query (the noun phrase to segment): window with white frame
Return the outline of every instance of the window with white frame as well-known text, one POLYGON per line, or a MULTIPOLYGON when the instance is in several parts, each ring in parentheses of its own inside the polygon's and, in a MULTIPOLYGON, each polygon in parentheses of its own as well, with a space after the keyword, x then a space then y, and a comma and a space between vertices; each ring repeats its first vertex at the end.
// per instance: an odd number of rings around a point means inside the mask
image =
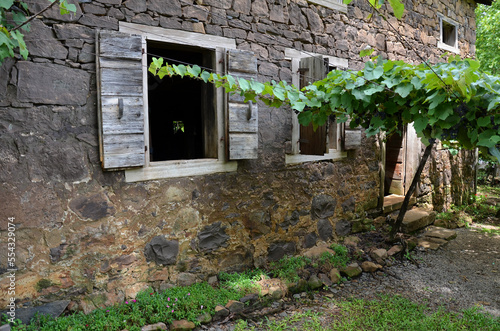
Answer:
POLYGON ((252 52, 237 50, 233 39, 175 30, 151 27, 128 23, 120 23, 120 31, 101 31, 98 39, 97 52, 101 163, 105 170, 124 170, 127 182, 165 178, 191 176, 237 170, 237 164, 234 160, 257 158, 257 105, 245 104, 242 100, 227 98, 223 90, 194 79, 171 77, 158 78, 147 72, 153 57, 161 57, 171 64, 194 64, 213 72, 228 73, 234 76, 243 75, 247 78, 256 77, 257 69, 256 58, 252 52))
POLYGON ((322 6, 328 8, 342 12, 347 13, 347 5, 343 3, 343 0, 308 0, 308 2, 322 6))
POLYGON ((458 22, 444 16, 438 14, 440 29, 440 39, 438 42, 438 48, 444 49, 444 50, 459 54, 460 52, 458 48, 458 29, 459 25, 458 22))
MULTIPOLYGON (((286 163, 290 164, 314 161, 327 160, 334 160, 343 158, 347 156, 346 150, 358 148, 362 133, 358 130, 352 130, 336 122, 334 116, 330 117, 325 126, 313 130, 312 125, 305 127, 299 124, 297 115, 292 115, 292 144, 291 149, 286 156, 286 163)), ((293 49, 285 49, 285 57, 291 60, 292 64, 292 83, 296 86, 302 87, 313 81, 324 78, 329 70, 336 68, 343 69, 347 69, 348 65, 348 60, 314 53, 298 51, 293 49)))

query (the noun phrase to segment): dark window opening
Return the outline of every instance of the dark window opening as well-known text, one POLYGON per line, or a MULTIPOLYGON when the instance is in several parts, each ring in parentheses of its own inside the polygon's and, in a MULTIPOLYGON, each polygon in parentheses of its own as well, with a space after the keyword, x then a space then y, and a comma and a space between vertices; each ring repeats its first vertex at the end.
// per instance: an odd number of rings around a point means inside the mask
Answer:
MULTIPOLYGON (((206 158, 217 158, 217 128, 214 99, 214 89, 210 84, 206 84, 202 81, 188 78, 182 78, 178 76, 170 77, 166 76, 161 80, 148 72, 148 93, 149 145, 150 161, 159 161, 206 158)), ((148 67, 154 57, 163 57, 165 62, 172 64, 195 64, 205 68, 213 68, 213 52, 199 48, 154 42, 148 42, 148 67)))
POLYGON ((456 26, 443 20, 442 21, 442 42, 452 47, 456 47, 456 26))

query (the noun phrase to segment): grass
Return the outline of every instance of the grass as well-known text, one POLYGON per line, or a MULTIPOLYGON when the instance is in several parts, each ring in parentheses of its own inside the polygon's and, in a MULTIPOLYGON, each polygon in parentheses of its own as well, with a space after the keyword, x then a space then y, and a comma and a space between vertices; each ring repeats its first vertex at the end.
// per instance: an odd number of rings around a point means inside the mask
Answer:
POLYGON ((214 288, 204 281, 187 287, 173 287, 161 293, 155 292, 151 290, 140 292, 135 299, 110 307, 98 309, 87 315, 81 312, 55 319, 47 315, 37 316, 32 320, 30 326, 16 324, 11 330, 63 331, 70 330, 74 331, 85 330, 120 330, 139 331, 144 325, 162 322, 170 324, 175 320, 186 319, 199 325, 197 318, 206 313, 214 314, 216 305, 224 305, 230 300, 237 300, 243 296, 245 292, 232 288, 214 288))
POLYGON ((220 272, 219 277, 220 285, 225 288, 246 294, 255 293, 261 293, 261 288, 258 283, 261 279, 268 277, 266 273, 259 269, 254 270, 250 270, 242 273, 230 273, 220 272))
POLYGON ((340 310, 340 315, 333 320, 328 329, 333 330, 412 330, 416 331, 439 330, 473 330, 496 331, 500 330, 500 318, 495 318, 489 315, 481 313, 477 308, 464 311, 462 314, 447 311, 443 308, 440 308, 436 311, 432 312, 427 306, 415 303, 407 299, 397 296, 391 296, 383 295, 377 300, 366 301, 368 300, 355 299, 338 303, 340 310))
MULTIPOLYGON (((258 330, 281 331, 289 330, 320 331, 364 330, 385 331, 393 330, 398 331, 402 330, 409 331, 447 330, 453 331, 458 330, 469 330, 496 331, 500 330, 500 318, 495 318, 480 312, 477 308, 466 310, 461 314, 446 311, 443 307, 432 312, 428 307, 398 296, 381 295, 377 300, 352 299, 345 301, 335 301, 335 307, 332 313, 325 313, 310 311, 296 313, 280 319, 262 321, 257 326, 258 330)), ((246 321, 241 320, 236 323, 235 331, 256 330, 255 326, 250 327, 246 321)))

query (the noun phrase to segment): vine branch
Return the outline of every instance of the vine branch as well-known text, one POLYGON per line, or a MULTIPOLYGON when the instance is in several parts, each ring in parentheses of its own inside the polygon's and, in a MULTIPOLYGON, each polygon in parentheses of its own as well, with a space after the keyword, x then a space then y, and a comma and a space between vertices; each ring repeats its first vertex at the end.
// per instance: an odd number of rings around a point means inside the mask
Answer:
POLYGON ((19 25, 9 30, 9 33, 13 32, 19 29, 33 20, 39 15, 40 15, 46 11, 54 6, 54 5, 59 1, 55 0, 53 2, 44 8, 27 19, 26 21, 19 25))

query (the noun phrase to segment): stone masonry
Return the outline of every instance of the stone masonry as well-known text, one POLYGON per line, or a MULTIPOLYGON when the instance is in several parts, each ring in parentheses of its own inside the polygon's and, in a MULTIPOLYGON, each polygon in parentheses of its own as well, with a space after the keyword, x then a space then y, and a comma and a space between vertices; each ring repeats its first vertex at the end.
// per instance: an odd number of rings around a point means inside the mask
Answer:
MULTIPOLYGON (((278 110, 259 105, 259 158, 251 161, 239 161, 238 172, 132 183, 126 183, 123 171, 104 172, 100 167, 98 140, 95 47, 95 30, 117 30, 121 21, 193 32, 234 38, 238 49, 257 53, 259 80, 292 80, 291 62, 285 59, 285 47, 348 59, 351 70, 361 68, 363 64, 359 51, 372 46, 380 56, 420 63, 414 51, 409 50, 391 30, 389 23, 402 33, 413 49, 430 62, 438 62, 443 51, 436 47, 439 36, 438 11, 458 22, 459 49, 463 57, 473 56, 475 39, 474 2, 470 0, 429 0, 405 1, 406 13, 402 21, 390 17, 387 23, 378 15, 365 19, 371 11, 367 1, 355 0, 344 13, 302 0, 69 0, 77 6, 77 13, 61 16, 55 7, 34 20, 25 38, 30 52, 29 59, 7 59, 0 69, 0 238, 7 238, 7 218, 14 217, 16 226, 16 303, 25 305, 70 298, 70 309, 86 311, 134 297, 138 291, 150 287, 157 289, 204 280, 222 270, 229 271, 261 266, 287 255, 299 253, 321 241, 333 241, 350 233, 350 221, 379 204, 380 152, 374 139, 363 137, 362 146, 340 161, 285 165, 285 149, 291 140, 292 114, 287 109, 278 110)), ((429 202, 442 207, 464 199, 463 194, 470 191, 469 155, 451 156, 440 150, 430 165, 421 192, 429 197, 429 202), (452 167, 448 161, 462 163, 461 169, 452 167)), ((0 309, 7 304, 7 242, 0 239, 0 309)), ((45 6, 42 0, 27 1, 32 14, 45 6)))

